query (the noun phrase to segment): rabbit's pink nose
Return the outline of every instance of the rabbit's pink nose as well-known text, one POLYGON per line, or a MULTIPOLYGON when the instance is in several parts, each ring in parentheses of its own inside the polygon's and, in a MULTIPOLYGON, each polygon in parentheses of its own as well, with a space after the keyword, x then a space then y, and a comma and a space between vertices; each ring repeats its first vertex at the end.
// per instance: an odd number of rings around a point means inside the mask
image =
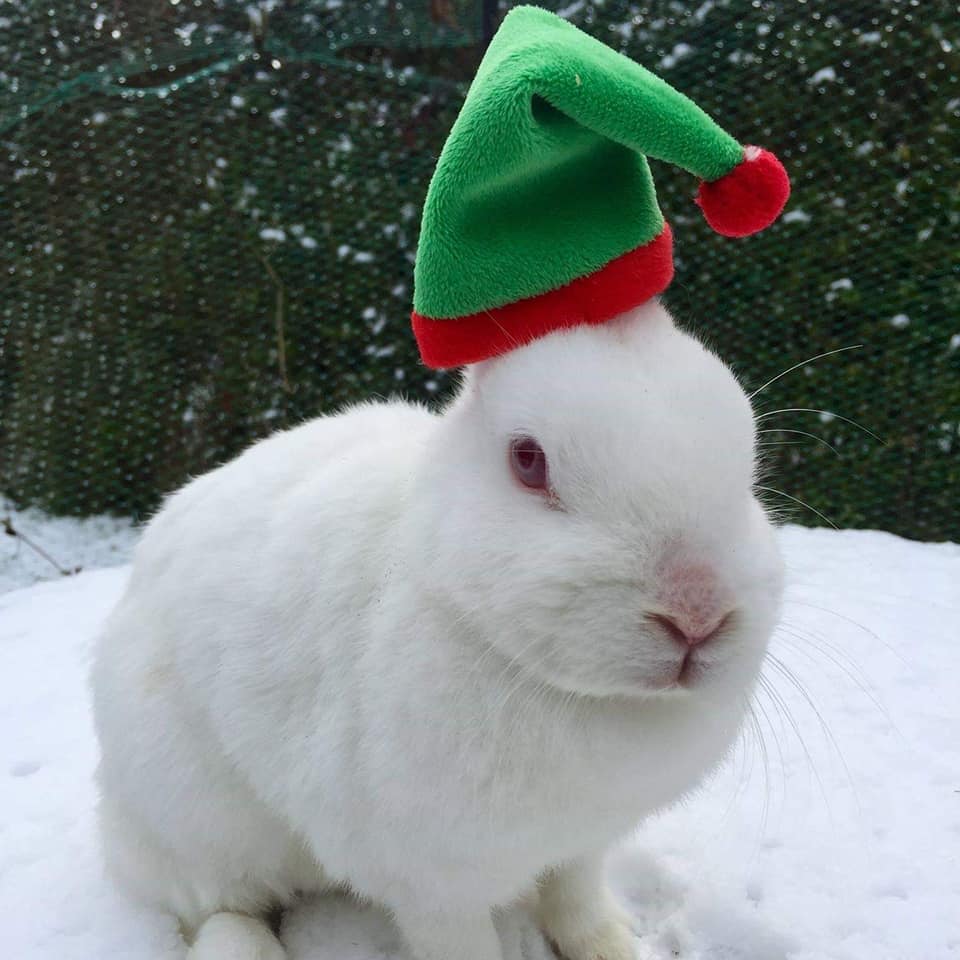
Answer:
POLYGON ((677 642, 693 647, 713 639, 727 623, 732 608, 712 568, 705 564, 696 562, 668 561, 660 571, 657 610, 651 618, 677 642))
POLYGON ((652 614, 649 619, 657 624, 674 640, 683 645, 694 647, 712 640, 721 631, 728 621, 729 615, 725 615, 709 624, 705 624, 701 621, 690 622, 682 620, 678 620, 676 616, 661 614, 652 614))

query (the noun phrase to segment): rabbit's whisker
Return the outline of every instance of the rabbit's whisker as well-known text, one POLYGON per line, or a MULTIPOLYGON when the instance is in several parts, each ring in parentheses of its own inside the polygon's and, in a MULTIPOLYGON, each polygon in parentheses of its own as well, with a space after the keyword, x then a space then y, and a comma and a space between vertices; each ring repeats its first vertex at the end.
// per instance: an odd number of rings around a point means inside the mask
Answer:
POLYGON ((835 529, 839 529, 837 524, 824 514, 801 499, 769 486, 757 485, 757 489, 763 490, 783 497, 805 507, 822 519, 835 529))
POLYGON ((760 691, 766 693, 766 686, 758 682, 758 687, 753 699, 753 704, 759 713, 758 717, 754 714, 757 720, 757 727, 762 747, 765 775, 765 791, 763 813, 763 823, 765 824, 769 813, 770 799, 772 795, 770 787, 771 776, 770 750, 763 732, 764 724, 773 741, 779 761, 782 790, 786 789, 786 777, 783 751, 776 728, 772 722, 769 714, 759 696, 760 691))
POLYGON ((895 647, 872 630, 856 620, 834 610, 786 595, 783 603, 797 604, 829 614, 857 627, 869 636, 886 647, 892 653, 900 659, 902 663, 907 663, 906 659, 897 651, 895 647))
MULTIPOLYGON (((817 782, 822 796, 826 800, 827 794, 813 758, 800 727, 793 714, 786 700, 773 683, 772 678, 761 676, 760 680, 761 684, 771 701, 780 719, 790 727, 807 761, 808 766, 817 782)), ((784 675, 790 672, 782 669, 782 663, 770 654, 769 660, 772 666, 784 675)), ((794 678, 791 682, 796 683, 794 678)))
POLYGON ((773 383, 795 370, 820 359, 851 350, 862 348, 864 344, 855 344, 832 350, 809 358, 793 365, 772 378, 748 395, 750 401, 773 383))
POLYGON ((807 634, 791 628, 783 623, 777 628, 781 638, 793 648, 799 651, 816 664, 816 659, 810 652, 809 647, 811 647, 841 670, 875 706, 879 710, 886 720, 891 721, 888 712, 868 683, 865 676, 854 661, 845 655, 841 650, 824 639, 811 634, 807 634))
POLYGON ((795 429, 775 428, 769 428, 756 431, 760 434, 780 433, 804 436, 813 439, 831 449, 838 457, 842 455, 838 449, 823 438, 815 434, 808 432, 795 429))
MULTIPOLYGON (((761 836, 765 831, 768 820, 770 801, 770 780, 769 757, 766 743, 764 739, 763 732, 755 707, 754 699, 747 704, 747 716, 749 723, 748 729, 753 733, 762 762, 763 782, 764 787, 760 826, 761 836)), ((749 772, 752 773, 752 765, 749 772)))
POLYGON ((886 446, 886 442, 879 436, 858 422, 846 417, 831 411, 815 408, 807 408, 794 407, 790 408, 781 408, 776 410, 763 412, 754 418, 758 422, 772 416, 787 413, 797 412, 814 413, 831 418, 840 420, 858 428, 880 443, 886 446))
MULTIPOLYGON (((778 673, 786 679, 802 698, 807 706, 815 715, 822 732, 842 765, 847 783, 856 795, 854 781, 842 749, 831 728, 814 701, 795 673, 784 661, 768 651, 767 659, 778 673)), ((823 792, 823 783, 814 767, 814 771, 823 792)))

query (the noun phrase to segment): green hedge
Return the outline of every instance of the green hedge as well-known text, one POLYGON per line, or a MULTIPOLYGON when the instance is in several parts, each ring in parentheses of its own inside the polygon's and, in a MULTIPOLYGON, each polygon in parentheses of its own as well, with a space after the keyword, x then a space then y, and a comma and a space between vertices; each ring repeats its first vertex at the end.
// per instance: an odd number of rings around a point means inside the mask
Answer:
MULTIPOLYGON (((162 494, 273 429, 372 394, 442 398, 451 381, 419 367, 407 325, 419 210, 430 172, 480 54, 480 4, 432 0, 415 3, 145 1, 126 13, 56 0, 0 15, 0 488, 17 500, 65 513, 149 513, 162 494)), ((766 234, 736 242, 711 235, 690 200, 696 185, 682 172, 655 165, 662 205, 675 230, 678 276, 666 299, 678 317, 718 348, 752 389, 808 356, 854 344, 863 346, 799 368, 757 397, 761 411, 816 407, 862 423, 884 444, 842 419, 798 411, 765 417, 763 427, 814 433, 835 449, 796 433, 764 434, 771 484, 842 525, 881 527, 915 537, 960 539, 960 191, 956 169, 960 32, 952 3, 785 3, 704 1, 694 4, 564 3, 564 14, 688 92, 742 140, 771 146, 785 160, 795 188, 786 216, 766 234)), ((794 519, 819 524, 817 514, 798 507, 794 519)))

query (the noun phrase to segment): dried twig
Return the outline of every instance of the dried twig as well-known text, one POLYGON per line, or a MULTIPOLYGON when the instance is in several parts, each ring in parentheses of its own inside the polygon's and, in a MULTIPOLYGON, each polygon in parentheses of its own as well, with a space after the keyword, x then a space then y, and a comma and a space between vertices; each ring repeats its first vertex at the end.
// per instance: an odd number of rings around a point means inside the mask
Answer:
POLYGON ((276 289, 275 304, 275 323, 277 338, 278 360, 278 368, 285 392, 293 392, 287 374, 284 317, 285 307, 285 287, 272 265, 264 256, 257 254, 258 259, 270 277, 276 289))
POLYGON ((83 567, 67 568, 62 566, 48 553, 24 534, 15 528, 10 517, 0 517, 0 523, 5 534, 21 541, 56 568, 61 575, 68 576, 80 573, 83 567))

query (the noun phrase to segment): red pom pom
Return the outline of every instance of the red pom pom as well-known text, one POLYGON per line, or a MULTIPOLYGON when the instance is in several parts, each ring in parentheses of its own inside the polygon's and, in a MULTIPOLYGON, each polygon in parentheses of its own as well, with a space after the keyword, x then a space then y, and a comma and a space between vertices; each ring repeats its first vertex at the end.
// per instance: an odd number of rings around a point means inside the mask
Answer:
POLYGON ((789 196, 790 190, 789 178, 783 166, 774 154, 758 147, 748 146, 744 150, 744 158, 732 171, 715 181, 701 183, 696 201, 710 226, 717 232, 727 237, 741 237, 755 233, 769 226, 780 214, 789 196))

